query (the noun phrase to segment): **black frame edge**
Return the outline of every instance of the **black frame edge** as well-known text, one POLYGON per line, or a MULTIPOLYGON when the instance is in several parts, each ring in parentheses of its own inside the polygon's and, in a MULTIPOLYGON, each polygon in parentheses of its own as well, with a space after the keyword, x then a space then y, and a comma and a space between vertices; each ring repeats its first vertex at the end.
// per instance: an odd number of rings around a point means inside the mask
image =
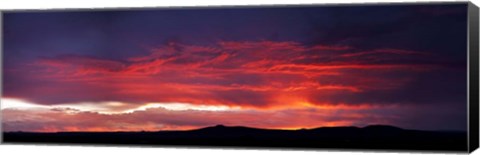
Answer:
POLYGON ((468 9, 468 45, 469 71, 469 88, 468 111, 469 115, 468 129, 468 151, 471 153, 479 147, 479 10, 477 6, 471 2, 469 2, 468 9))
MULTIPOLYGON (((3 10, 0 10, 0 97, 3 97, 3 73, 3 54, 4 50, 3 48, 4 44, 4 40, 3 39, 4 33, 3 26, 4 22, 3 18, 4 12, 3 10)), ((3 136, 4 138, 3 125, 3 111, 0 111, 0 145, 4 143, 3 136)), ((1 100, 0 103, 0 110, 2 106, 1 100)))
MULTIPOLYGON (((4 32, 3 27, 4 29, 3 23, 4 25, 4 11, 2 10, 0 10, 0 97, 3 97, 3 73, 4 75, 3 68, 3 62, 4 42, 4 32)), ((2 144, 4 143, 3 136, 4 138, 3 125, 3 115, 1 110, 0 113, 0 144, 2 144)), ((2 107, 1 100, 0 102, 0 108, 2 107)))

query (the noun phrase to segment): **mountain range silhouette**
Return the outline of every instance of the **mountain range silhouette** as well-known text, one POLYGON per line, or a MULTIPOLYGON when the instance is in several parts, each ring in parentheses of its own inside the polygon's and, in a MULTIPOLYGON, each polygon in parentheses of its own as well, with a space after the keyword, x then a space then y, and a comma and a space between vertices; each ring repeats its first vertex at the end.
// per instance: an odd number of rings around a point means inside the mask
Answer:
POLYGON ((317 149, 322 148, 345 149, 372 149, 395 150, 428 150, 451 151, 463 151, 467 150, 467 133, 460 131, 429 131, 402 129, 394 126, 384 125, 372 125, 361 128, 352 126, 326 127, 322 127, 309 129, 289 130, 265 129, 240 126, 231 126, 217 125, 198 129, 184 131, 130 132, 68 132, 46 133, 22 132, 4 132, 3 139, 5 143, 44 143, 67 144, 103 144, 126 145, 184 146, 237 147, 258 147, 281 148, 308 148, 317 149))

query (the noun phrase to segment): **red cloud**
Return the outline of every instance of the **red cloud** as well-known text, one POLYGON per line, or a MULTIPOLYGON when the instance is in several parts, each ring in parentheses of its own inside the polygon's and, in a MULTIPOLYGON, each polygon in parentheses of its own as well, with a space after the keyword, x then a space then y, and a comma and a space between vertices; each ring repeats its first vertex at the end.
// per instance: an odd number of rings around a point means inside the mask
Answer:
MULTIPOLYGON (((75 109, 54 109, 46 111, 3 109, 3 125, 7 131, 21 130, 30 131, 120 131, 193 129, 217 124, 249 126, 263 128, 308 128, 322 126, 355 125, 368 125, 365 123, 398 124, 408 126, 422 126, 417 124, 412 125, 401 119, 407 112, 404 108, 413 102, 401 95, 415 87, 411 84, 418 75, 445 68, 433 63, 420 63, 429 58, 427 53, 397 49, 357 50, 351 47, 318 45, 307 46, 294 42, 283 42, 261 41, 259 42, 221 42, 213 46, 173 44, 152 49, 150 55, 133 57, 122 60, 113 60, 83 56, 70 55, 39 59, 34 63, 15 70, 9 70, 7 74, 15 76, 18 84, 4 91, 4 97, 13 97, 44 105, 68 104, 73 105, 88 103, 91 107, 98 103, 112 101, 125 103, 118 107, 110 107, 110 109, 127 109, 154 103, 187 103, 193 105, 237 107, 241 111, 200 111, 196 110, 176 111, 159 108, 114 115, 107 115, 89 111, 79 111, 75 109), (398 107, 400 101, 404 106, 398 107), (400 59, 401 55, 409 55, 400 59)), ((98 104, 97 109, 105 106, 98 104)))
POLYGON ((391 75, 406 72, 419 72, 431 70, 434 66, 430 64, 411 64, 407 62, 387 63, 372 63, 355 57, 366 55, 387 54, 382 56, 393 59, 397 54, 416 54, 415 59, 424 57, 419 52, 396 49, 381 49, 366 52, 362 51, 358 52, 354 48, 345 46, 330 46, 322 45, 306 46, 296 42, 276 42, 270 41, 248 42, 230 42, 224 41, 212 46, 187 45, 175 43, 152 49, 151 55, 134 57, 123 60, 112 60, 83 56, 68 55, 41 59, 33 65, 25 67, 33 74, 26 80, 35 81, 40 80, 49 82, 48 88, 41 86, 34 87, 30 94, 11 94, 7 91, 7 96, 23 98, 43 104, 49 104, 74 103, 88 101, 120 101, 139 104, 151 102, 184 102, 196 104, 240 106, 259 108, 274 107, 278 105, 295 105, 297 101, 278 99, 288 94, 305 101, 318 102, 313 96, 321 96, 326 100, 344 94, 367 93, 371 90, 391 90, 399 88, 411 78, 391 75))

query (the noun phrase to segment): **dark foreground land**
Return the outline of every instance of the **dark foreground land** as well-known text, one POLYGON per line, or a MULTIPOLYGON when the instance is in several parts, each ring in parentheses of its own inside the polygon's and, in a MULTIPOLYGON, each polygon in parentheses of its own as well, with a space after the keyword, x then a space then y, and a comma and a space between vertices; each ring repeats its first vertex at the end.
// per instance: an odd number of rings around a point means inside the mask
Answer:
POLYGON ((160 145, 211 146, 255 147, 307 148, 325 148, 371 149, 396 150, 427 150, 450 151, 467 151, 467 136, 466 132, 429 131, 407 130, 394 127, 381 125, 369 126, 363 128, 351 127, 327 127, 311 129, 293 130, 272 130, 243 127, 229 127, 218 125, 216 126, 187 131, 133 132, 69 132, 47 133, 9 132, 4 133, 3 137, 4 142, 9 143, 57 143, 80 144, 108 144, 141 145, 147 146, 160 145))

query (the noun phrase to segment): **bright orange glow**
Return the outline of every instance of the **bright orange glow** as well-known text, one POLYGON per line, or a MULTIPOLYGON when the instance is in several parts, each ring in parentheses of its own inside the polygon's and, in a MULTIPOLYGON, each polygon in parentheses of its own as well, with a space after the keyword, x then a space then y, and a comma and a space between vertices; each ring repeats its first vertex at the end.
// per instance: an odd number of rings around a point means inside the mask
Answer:
MULTIPOLYGON (((39 111, 33 107, 37 106, 24 107, 22 101, 18 101, 8 107, 3 108, 2 111, 6 130, 14 130, 9 128, 9 121, 16 121, 20 120, 32 125, 37 124, 41 124, 41 128, 35 128, 28 131, 43 132, 80 131, 96 132, 113 131, 147 131, 170 130, 188 130, 220 124, 236 126, 247 126, 261 128, 276 129, 295 130, 305 128, 313 128, 325 126, 352 126, 355 120, 366 118, 360 111, 367 111, 373 108, 367 105, 355 106, 350 106, 345 104, 337 105, 316 105, 303 100, 287 106, 263 109, 240 109, 223 107, 190 105, 186 104, 173 103, 170 105, 166 104, 154 103, 147 104, 122 112, 115 112, 95 111, 91 107, 72 104, 75 108, 66 105, 44 106, 44 110, 39 111), (344 117, 349 119, 343 120, 328 120, 332 113, 336 113, 337 117, 344 117), (198 125, 173 125, 165 122, 175 123, 190 122, 198 125), (349 111, 346 113, 337 113, 340 111, 349 111), (74 124, 70 120, 77 120, 74 124), (23 109, 16 108, 18 106, 22 107, 23 109), (199 124, 193 122, 204 122, 199 124), (260 120, 259 118, 269 118, 260 120)), ((122 103, 113 102, 109 103, 101 103, 105 109, 115 109, 115 107, 128 105, 128 103, 122 103)), ((16 100, 3 98, 2 101, 7 100, 16 100)))

